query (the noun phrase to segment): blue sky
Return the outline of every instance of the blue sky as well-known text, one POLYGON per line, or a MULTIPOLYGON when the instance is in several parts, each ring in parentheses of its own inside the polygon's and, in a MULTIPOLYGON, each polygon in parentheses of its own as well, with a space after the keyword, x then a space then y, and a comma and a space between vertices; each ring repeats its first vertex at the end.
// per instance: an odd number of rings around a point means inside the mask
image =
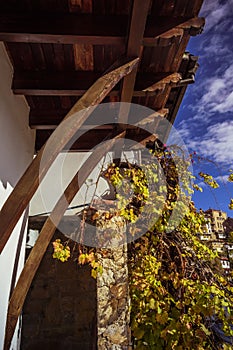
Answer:
POLYGON ((204 185, 202 194, 194 194, 193 199, 197 207, 205 210, 209 208, 220 209, 226 211, 229 216, 233 217, 233 210, 228 210, 228 206, 231 196, 233 199, 233 184, 225 182, 230 169, 233 169, 233 0, 205 0, 200 15, 206 18, 206 24, 202 34, 191 39, 188 47, 188 51, 193 54, 199 56, 199 62, 200 66, 196 74, 196 82, 188 88, 174 125, 180 133, 190 152, 195 151, 197 155, 193 164, 195 175, 200 171, 206 172, 214 176, 221 188, 213 190, 204 185))

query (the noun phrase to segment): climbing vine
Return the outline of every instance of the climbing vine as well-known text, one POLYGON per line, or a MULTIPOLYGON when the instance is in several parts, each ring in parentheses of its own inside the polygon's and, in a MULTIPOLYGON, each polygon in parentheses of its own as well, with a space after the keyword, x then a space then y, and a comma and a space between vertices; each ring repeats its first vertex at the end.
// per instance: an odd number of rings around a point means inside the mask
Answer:
MULTIPOLYGON (((206 222, 203 214, 197 211, 190 197, 194 190, 203 190, 196 184, 190 168, 192 157, 186 157, 182 150, 175 146, 171 147, 162 146, 150 151, 154 160, 139 166, 127 162, 116 164, 112 162, 102 174, 115 191, 116 206, 102 212, 96 210, 90 218, 95 226, 110 228, 113 222, 121 228, 126 227, 127 235, 133 237, 137 232, 139 238, 129 245, 129 277, 131 304, 131 326, 134 343, 134 349, 139 350, 173 349, 182 350, 222 349, 223 344, 218 336, 218 332, 224 332, 224 336, 233 340, 233 288, 230 281, 223 275, 217 254, 201 241, 199 237, 204 231, 206 222)), ((92 268, 92 276, 96 278, 102 270, 93 251, 85 253, 80 249, 78 264, 89 263, 92 268)), ((63 246, 60 241, 54 241, 54 258, 66 261, 70 256, 69 246, 63 246)), ((217 188, 218 184, 211 175, 200 172, 199 176, 207 184, 213 188, 217 188)), ((230 170, 229 181, 233 182, 233 172, 230 170)), ((229 209, 233 209, 233 199, 230 199, 229 209)), ((232 348, 225 343, 224 349, 232 348)))

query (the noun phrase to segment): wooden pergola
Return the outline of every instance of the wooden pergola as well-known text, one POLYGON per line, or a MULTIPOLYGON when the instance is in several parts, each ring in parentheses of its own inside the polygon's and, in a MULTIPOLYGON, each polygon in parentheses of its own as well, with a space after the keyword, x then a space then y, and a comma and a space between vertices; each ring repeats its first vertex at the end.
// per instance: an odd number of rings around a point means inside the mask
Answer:
POLYGON ((10 0, 6 1, 0 0, 0 40, 4 42, 14 69, 12 89, 15 94, 24 95, 30 107, 29 123, 31 128, 36 129, 35 158, 18 183, 0 212, 0 250, 2 251, 20 217, 28 205, 39 184, 39 171, 41 180, 59 153, 64 149, 77 130, 88 130, 72 146, 73 151, 87 151, 98 146, 87 160, 66 189, 66 201, 61 198, 45 223, 38 239, 27 261, 9 302, 5 341, 5 350, 10 348, 11 341, 19 315, 32 280, 56 227, 54 223, 59 221, 82 184, 107 151, 111 149, 118 138, 130 137, 141 143, 149 137, 142 129, 135 131, 135 127, 127 124, 127 112, 120 116, 118 129, 107 120, 101 120, 103 126, 94 127, 90 118, 90 107, 95 106, 102 102, 132 102, 153 109, 157 114, 173 123, 188 84, 193 83, 197 64, 197 57, 185 52, 190 37, 200 33, 204 25, 204 19, 198 16, 203 0, 68 0, 10 0), (105 139, 110 139, 104 151, 99 145, 105 139), (47 157, 41 169, 41 160, 46 146, 47 157), (79 187, 76 183, 79 175, 79 187))

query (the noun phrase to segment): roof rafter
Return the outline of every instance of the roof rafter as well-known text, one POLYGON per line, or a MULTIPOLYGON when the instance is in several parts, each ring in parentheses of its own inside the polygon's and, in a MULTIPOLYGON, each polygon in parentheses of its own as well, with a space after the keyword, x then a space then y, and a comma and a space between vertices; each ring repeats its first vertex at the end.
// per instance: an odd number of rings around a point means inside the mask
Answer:
MULTIPOLYGON (((125 45, 126 36, 127 32, 128 16, 124 15, 114 15, 106 16, 83 14, 63 14, 62 16, 58 14, 52 14, 40 13, 36 14, 30 13, 21 13, 12 14, 0 13, 0 40, 10 42, 50 43, 71 44, 79 43, 80 44, 107 45, 125 45)), ((154 40, 165 34, 171 37, 180 33, 180 29, 189 29, 191 35, 195 35, 201 32, 204 25, 204 19, 195 17, 194 18, 180 17, 156 17, 150 18, 150 15, 147 21, 144 25, 145 29, 145 34, 143 40, 143 46, 153 45, 154 40)), ((140 3, 141 17, 145 1, 140 3)), ((142 21, 140 16, 140 21, 137 20, 137 25, 135 29, 141 26, 142 21)))
MULTIPOLYGON (((13 79, 12 88, 15 94, 34 95, 38 95, 47 96, 51 95, 56 96, 82 96, 85 92, 101 75, 101 73, 96 73, 92 71, 85 71, 65 72, 37 71, 24 71, 19 72, 15 71, 13 79)), ((164 84, 177 84, 182 77, 177 73, 170 72, 150 73, 141 73, 139 72, 137 76, 133 93, 134 96, 152 96, 154 91, 162 90, 164 88, 164 84)), ((118 90, 114 90, 109 93, 110 96, 119 96, 119 88, 118 90)))

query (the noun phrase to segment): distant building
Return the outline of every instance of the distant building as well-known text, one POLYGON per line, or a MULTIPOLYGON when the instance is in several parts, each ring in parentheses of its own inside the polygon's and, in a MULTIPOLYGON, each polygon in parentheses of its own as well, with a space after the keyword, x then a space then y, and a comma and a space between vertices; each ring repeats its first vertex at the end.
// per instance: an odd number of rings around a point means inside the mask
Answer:
POLYGON ((208 246, 218 253, 221 265, 225 273, 228 274, 233 266, 231 262, 233 258, 233 242, 231 237, 230 232, 233 232, 233 218, 228 218, 227 213, 220 210, 213 209, 209 209, 202 212, 206 218, 206 222, 203 227, 203 231, 200 235, 200 239, 208 244, 208 246))
POLYGON ((233 259, 233 243, 226 242, 225 245, 226 248, 228 253, 228 257, 231 259, 233 259))
POLYGON ((225 257, 221 257, 220 259, 221 265, 227 275, 230 271, 230 263, 229 259, 225 257))
POLYGON ((216 239, 222 240, 226 239, 226 236, 224 222, 226 221, 227 217, 227 213, 220 210, 210 209, 208 209, 208 210, 204 212, 205 216, 210 219, 211 228, 216 237, 216 239))
POLYGON ((200 239, 204 241, 211 241, 215 239, 215 236, 214 238, 213 233, 210 220, 209 218, 206 218, 206 223, 204 224, 203 231, 200 235, 200 239))
POLYGON ((224 224, 225 230, 225 231, 227 235, 227 239, 233 242, 233 218, 229 217, 225 220, 224 224))

